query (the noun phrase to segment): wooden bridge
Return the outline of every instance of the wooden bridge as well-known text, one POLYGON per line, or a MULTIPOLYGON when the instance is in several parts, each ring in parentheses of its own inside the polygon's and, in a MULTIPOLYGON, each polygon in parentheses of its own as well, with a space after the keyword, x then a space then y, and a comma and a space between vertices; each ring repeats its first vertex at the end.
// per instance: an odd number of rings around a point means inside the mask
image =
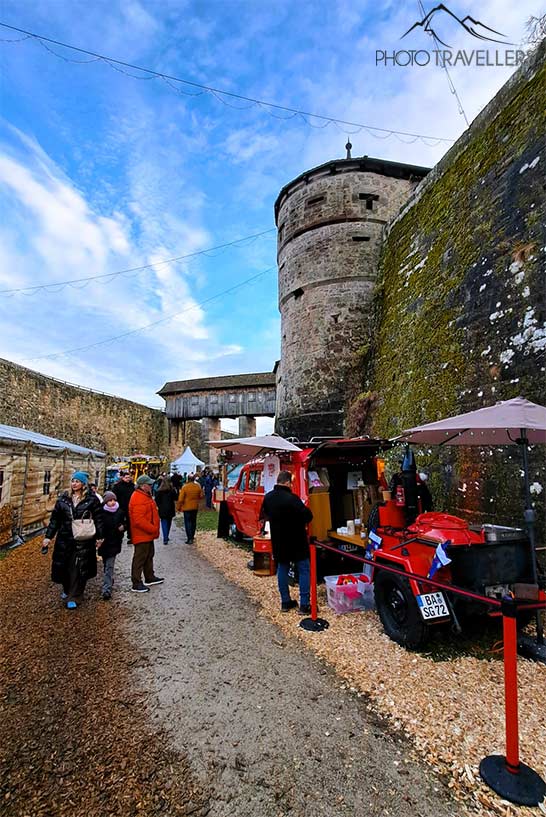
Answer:
MULTIPOLYGON (((256 416, 274 416, 276 400, 276 376, 274 372, 267 372, 167 382, 157 393, 165 399, 171 441, 184 443, 184 425, 187 420, 202 420, 204 440, 221 440, 220 418, 237 418, 239 422, 239 436, 254 436, 256 432, 256 416)), ((210 449, 210 461, 215 463, 217 454, 214 449, 210 449)))

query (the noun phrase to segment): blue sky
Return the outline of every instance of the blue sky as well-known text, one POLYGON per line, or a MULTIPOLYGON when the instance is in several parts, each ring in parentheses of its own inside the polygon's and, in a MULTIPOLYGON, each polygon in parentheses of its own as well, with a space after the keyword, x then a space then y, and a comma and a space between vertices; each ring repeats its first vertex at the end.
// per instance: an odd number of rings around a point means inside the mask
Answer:
MULTIPOLYGON (((232 101, 238 111, 209 94, 185 96, 158 79, 134 79, 99 61, 78 65, 53 56, 33 39, 18 43, 0 43, 1 97, 0 126, 0 290, 103 274, 198 251, 274 227, 273 204, 282 185, 306 169, 344 154, 345 134, 335 127, 313 128, 298 118, 282 121, 262 108, 232 101)), ((456 138, 466 127, 441 69, 375 67, 375 48, 403 48, 398 37, 419 17, 417 3, 317 0, 311 3, 154 0, 2 0, 0 17, 3 22, 119 59, 204 84, 292 107, 383 127, 456 138)), ((242 288, 205 303, 208 299, 275 265, 275 232, 240 247, 86 285, 0 298, 0 356, 71 382, 159 406, 164 402, 154 394, 166 380, 270 370, 279 355, 279 322, 275 268, 242 288), (44 357, 98 342, 162 320, 151 329, 68 355, 44 357)), ((535 0, 485 0, 477 9, 457 0, 449 8, 463 16, 470 12, 517 43, 522 40, 526 20, 541 9, 535 0)), ((351 136, 354 155, 368 155, 432 166, 449 146, 375 138, 364 131, 351 136)), ((468 117, 471 121, 514 70, 510 68, 456 68, 452 73, 468 117)), ((476 48, 462 30, 452 30, 450 46, 476 48)), ((414 34, 411 47, 430 48, 426 34, 414 34)), ((79 56, 56 47, 59 55, 76 60, 79 56)), ((0 38, 15 39, 17 35, 0 28, 0 38)))

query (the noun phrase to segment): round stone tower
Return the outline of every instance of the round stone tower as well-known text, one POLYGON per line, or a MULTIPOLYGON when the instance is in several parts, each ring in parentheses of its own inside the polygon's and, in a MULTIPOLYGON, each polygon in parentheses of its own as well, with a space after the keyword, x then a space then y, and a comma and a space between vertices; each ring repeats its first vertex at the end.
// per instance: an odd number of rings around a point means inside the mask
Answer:
POLYGON ((279 306, 281 317, 281 360, 277 375, 277 398, 276 429, 282 436, 294 436, 303 441, 313 436, 342 435, 346 376, 362 340, 377 272, 384 227, 399 211, 418 182, 427 174, 430 169, 365 157, 352 159, 348 143, 347 158, 331 161, 304 173, 283 187, 275 204, 275 215, 278 234, 279 306))

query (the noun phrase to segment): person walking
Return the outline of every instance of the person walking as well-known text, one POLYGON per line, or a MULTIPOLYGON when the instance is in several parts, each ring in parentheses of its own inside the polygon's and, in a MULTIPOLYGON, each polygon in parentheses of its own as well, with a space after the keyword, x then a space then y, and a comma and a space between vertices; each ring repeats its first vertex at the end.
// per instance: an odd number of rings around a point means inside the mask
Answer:
POLYGON ((96 496, 100 504, 102 504, 104 500, 103 501, 103 497, 98 491, 98 487, 96 483, 89 483, 89 489, 92 494, 96 496))
POLYGON ((291 561, 295 563, 299 574, 299 591, 300 603, 298 612, 302 615, 308 615, 310 611, 310 556, 307 532, 307 526, 313 517, 312 513, 291 490, 292 475, 287 471, 280 471, 274 489, 265 495, 260 514, 260 518, 267 520, 270 524, 273 555, 277 565, 277 576, 279 592, 281 597, 281 612, 288 612, 297 606, 297 602, 291 599, 288 581, 288 573, 291 561))
POLYGON ((216 484, 214 476, 211 471, 206 473, 203 484, 203 488, 205 496, 205 503, 207 509, 212 509, 212 500, 214 488, 216 487, 216 484))
POLYGON ((165 476, 161 481, 155 495, 155 499, 158 509, 163 539, 163 544, 167 545, 169 541, 169 535, 173 519, 176 514, 176 509, 175 504, 178 496, 178 492, 173 486, 170 479, 165 476))
POLYGON ((104 572, 102 590, 102 599, 106 601, 111 599, 114 579, 114 569, 116 557, 121 551, 123 537, 125 529, 125 515, 119 504, 115 494, 111 491, 106 491, 104 495, 104 503, 102 507, 102 513, 104 540, 98 551, 98 555, 102 558, 104 572))
POLYGON ((184 523, 187 537, 186 544, 194 544, 198 510, 200 502, 204 496, 202 488, 196 480, 195 474, 189 474, 186 482, 181 489, 179 494, 177 508, 184 513, 184 523))
POLYGON ((122 472, 120 479, 113 487, 112 489, 119 503, 121 509, 125 515, 125 522, 127 533, 127 541, 129 545, 131 542, 131 537, 128 510, 131 497, 135 489, 135 487, 131 473, 127 470, 122 472))
POLYGON ((176 472, 171 475, 171 482, 173 486, 173 488, 177 491, 177 495, 184 481, 182 475, 180 475, 180 474, 176 472))
POLYGON ((137 480, 135 489, 130 498, 128 512, 132 543, 134 548, 131 571, 132 591, 141 593, 149 591, 149 586, 163 583, 165 579, 155 576, 153 561, 155 551, 154 546, 154 540, 159 536, 160 522, 157 506, 152 496, 153 479, 146 475, 141 475, 137 480), (144 582, 141 580, 144 572, 144 582))
POLYGON ((70 491, 64 492, 55 503, 42 545, 42 552, 47 553, 52 539, 55 538, 52 560, 51 577, 54 582, 62 585, 61 599, 65 601, 67 609, 76 609, 83 599, 86 582, 97 575, 96 547, 103 544, 103 526, 100 502, 89 490, 87 473, 78 470, 72 474, 70 491), (82 538, 80 527, 89 527, 88 537, 82 538), (82 525, 81 520, 86 520, 82 525))

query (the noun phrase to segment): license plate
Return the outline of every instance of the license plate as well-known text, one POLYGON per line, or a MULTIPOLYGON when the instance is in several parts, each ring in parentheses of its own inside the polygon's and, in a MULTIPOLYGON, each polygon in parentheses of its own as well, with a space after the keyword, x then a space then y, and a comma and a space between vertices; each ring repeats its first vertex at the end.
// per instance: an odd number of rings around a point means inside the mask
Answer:
POLYGON ((418 595, 416 598, 422 617, 426 620, 449 617, 450 615, 445 599, 442 592, 436 592, 418 595))

